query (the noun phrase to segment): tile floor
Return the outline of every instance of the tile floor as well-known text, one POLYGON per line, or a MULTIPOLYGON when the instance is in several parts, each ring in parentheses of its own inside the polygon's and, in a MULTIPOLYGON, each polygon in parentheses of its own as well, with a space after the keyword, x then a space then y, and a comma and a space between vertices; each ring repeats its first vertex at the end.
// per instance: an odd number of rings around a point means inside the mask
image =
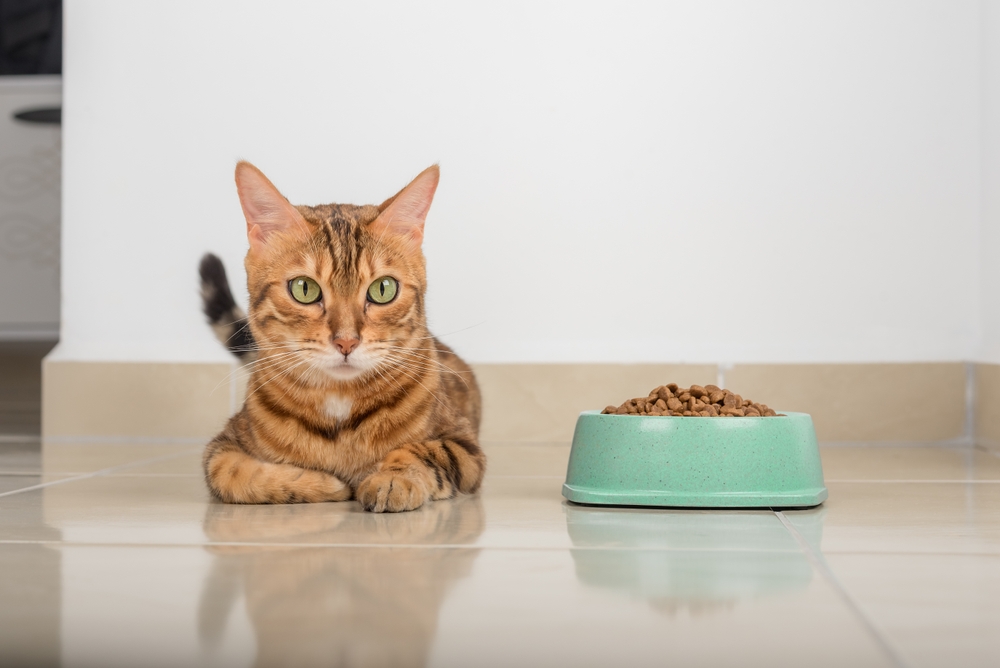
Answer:
POLYGON ((489 444, 490 472, 481 495, 432 504, 411 514, 364 514, 356 503, 269 507, 227 506, 210 500, 200 476, 199 449, 189 445, 72 443, 46 444, 0 443, 0 665, 127 666, 663 666, 1000 666, 1000 456, 972 448, 841 447, 822 450, 830 500, 819 509, 793 512, 607 509, 568 505, 559 494, 569 449, 566 444, 489 444))

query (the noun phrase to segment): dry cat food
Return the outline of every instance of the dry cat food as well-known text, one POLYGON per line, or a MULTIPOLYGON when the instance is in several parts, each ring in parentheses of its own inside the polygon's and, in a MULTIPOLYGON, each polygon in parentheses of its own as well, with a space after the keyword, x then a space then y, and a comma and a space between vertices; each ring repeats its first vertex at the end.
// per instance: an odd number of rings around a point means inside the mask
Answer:
POLYGON ((667 416, 708 417, 766 417, 777 416, 776 412, 765 405, 744 399, 740 395, 713 385, 700 386, 695 384, 688 388, 682 388, 673 383, 657 387, 646 397, 628 400, 618 407, 609 406, 602 411, 603 414, 667 416))

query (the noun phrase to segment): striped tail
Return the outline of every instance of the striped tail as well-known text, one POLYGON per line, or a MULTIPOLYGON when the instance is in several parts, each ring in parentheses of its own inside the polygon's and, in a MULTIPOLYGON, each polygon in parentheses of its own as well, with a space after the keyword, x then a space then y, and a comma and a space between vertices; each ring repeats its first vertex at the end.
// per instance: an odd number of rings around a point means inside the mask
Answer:
POLYGON ((220 342, 231 352, 243 361, 251 361, 256 357, 254 340, 247 323, 246 315, 236 303, 232 295, 224 266, 220 258, 208 252, 202 258, 199 269, 201 281, 201 292, 203 303, 203 311, 220 342))

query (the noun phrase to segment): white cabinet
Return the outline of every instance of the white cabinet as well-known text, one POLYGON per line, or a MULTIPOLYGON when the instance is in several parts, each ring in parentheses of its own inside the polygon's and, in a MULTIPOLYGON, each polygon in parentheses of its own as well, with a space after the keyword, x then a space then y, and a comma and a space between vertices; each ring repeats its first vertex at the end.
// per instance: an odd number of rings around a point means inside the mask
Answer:
POLYGON ((54 340, 58 337, 59 317, 61 126, 57 124, 17 121, 13 115, 24 110, 61 107, 61 78, 57 76, 0 76, 0 340, 54 340))

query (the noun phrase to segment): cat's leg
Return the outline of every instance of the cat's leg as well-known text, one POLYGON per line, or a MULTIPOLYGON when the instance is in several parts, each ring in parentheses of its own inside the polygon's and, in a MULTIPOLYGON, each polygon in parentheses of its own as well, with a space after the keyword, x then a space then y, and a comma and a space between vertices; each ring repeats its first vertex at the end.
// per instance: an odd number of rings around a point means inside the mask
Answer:
POLYGON ((461 437, 447 437, 416 443, 408 444, 392 451, 380 462, 376 471, 357 486, 356 497, 365 509, 374 512, 396 512, 416 509, 429 500, 447 499, 459 492, 474 493, 481 484, 485 470, 485 455, 474 439, 461 437))
POLYGON ((318 502, 349 500, 352 495, 350 487, 334 476, 320 471, 305 469, 293 465, 264 462, 244 452, 236 443, 216 440, 209 444, 204 459, 204 466, 208 485, 213 495, 224 502, 249 504, 318 502))

